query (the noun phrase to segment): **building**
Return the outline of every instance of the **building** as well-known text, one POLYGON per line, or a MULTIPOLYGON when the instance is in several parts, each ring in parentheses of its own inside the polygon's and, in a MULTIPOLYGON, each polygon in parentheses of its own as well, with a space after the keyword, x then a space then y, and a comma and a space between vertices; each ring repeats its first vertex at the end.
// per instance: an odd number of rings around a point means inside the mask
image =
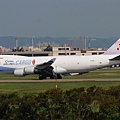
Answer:
POLYGON ((52 53, 53 51, 52 55, 53 53, 53 56, 64 55, 74 55, 78 56, 85 55, 98 55, 103 53, 107 50, 97 49, 92 49, 88 50, 90 49, 86 50, 78 50, 80 49, 76 50, 72 50, 72 48, 70 47, 53 47, 52 53))
POLYGON ((78 56, 87 55, 98 55, 103 53, 107 50, 99 49, 95 49, 81 50, 76 49, 76 51, 74 48, 74 51, 71 47, 67 47, 61 46, 63 47, 52 47, 52 51, 44 51, 40 49, 39 51, 39 49, 35 49, 35 48, 31 50, 27 51, 23 51, 19 52, 17 51, 15 52, 1 51, 1 54, 6 55, 15 55, 30 56, 53 56, 68 55, 74 55, 78 56))

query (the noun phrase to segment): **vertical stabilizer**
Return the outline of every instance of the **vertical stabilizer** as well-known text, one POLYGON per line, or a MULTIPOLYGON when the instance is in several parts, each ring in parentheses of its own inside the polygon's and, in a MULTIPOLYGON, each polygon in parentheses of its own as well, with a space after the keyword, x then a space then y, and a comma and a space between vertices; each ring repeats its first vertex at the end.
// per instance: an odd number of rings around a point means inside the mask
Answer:
POLYGON ((102 54, 105 55, 115 55, 120 54, 120 37, 105 53, 102 54))

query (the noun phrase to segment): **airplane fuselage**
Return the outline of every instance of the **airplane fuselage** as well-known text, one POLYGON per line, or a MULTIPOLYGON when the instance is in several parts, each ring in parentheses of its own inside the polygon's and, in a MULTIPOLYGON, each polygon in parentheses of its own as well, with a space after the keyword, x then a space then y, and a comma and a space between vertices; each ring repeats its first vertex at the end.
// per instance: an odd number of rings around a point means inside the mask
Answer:
POLYGON ((56 58, 55 62, 51 65, 54 69, 52 70, 56 73, 62 74, 73 73, 82 73, 89 72, 89 71, 105 67, 117 64, 120 64, 120 61, 110 61, 108 60, 115 56, 113 55, 101 55, 83 56, 53 56, 47 57, 28 57, 12 55, 0 55, 0 72, 4 72, 13 73, 15 69, 19 69, 24 68, 28 66, 35 66, 43 63, 48 61, 53 58, 56 58))
POLYGON ((102 68, 120 64, 120 39, 118 39, 107 51, 100 55, 82 56, 55 56, 37 57, 28 57, 13 55, 0 55, 0 72, 5 73, 12 73, 16 76, 23 76, 31 74, 39 74, 39 79, 45 79, 48 77, 52 78, 50 79, 57 78, 61 79, 62 78, 60 74, 66 75, 81 74, 86 73, 90 71, 102 68))

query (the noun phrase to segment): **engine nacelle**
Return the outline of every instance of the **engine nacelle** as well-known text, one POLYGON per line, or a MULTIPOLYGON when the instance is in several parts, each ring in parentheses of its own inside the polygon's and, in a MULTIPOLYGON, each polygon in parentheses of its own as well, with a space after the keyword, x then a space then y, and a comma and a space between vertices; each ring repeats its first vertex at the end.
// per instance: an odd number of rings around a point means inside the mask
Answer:
POLYGON ((55 66, 57 67, 53 66, 54 69, 53 70, 55 73, 60 74, 67 73, 67 70, 61 67, 57 66, 55 66))
POLYGON ((14 76, 19 76, 17 77, 25 76, 24 69, 16 69, 14 72, 14 76))
POLYGON ((23 68, 17 69, 14 71, 14 75, 17 76, 24 76, 28 74, 32 74, 36 72, 34 72, 35 68, 36 67, 27 67, 23 68))
POLYGON ((27 74, 33 74, 35 70, 35 67, 30 67, 32 66, 28 67, 25 67, 24 69, 24 73, 27 74))

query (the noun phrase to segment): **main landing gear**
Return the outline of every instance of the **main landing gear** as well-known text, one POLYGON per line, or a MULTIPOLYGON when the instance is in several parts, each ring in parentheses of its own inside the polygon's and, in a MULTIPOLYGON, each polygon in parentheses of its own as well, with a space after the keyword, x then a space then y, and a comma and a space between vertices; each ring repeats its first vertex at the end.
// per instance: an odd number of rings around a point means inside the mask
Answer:
POLYGON ((39 75, 39 80, 42 80, 47 78, 48 77, 39 75))
MULTIPOLYGON (((62 76, 59 74, 58 74, 54 76, 52 75, 53 76, 49 76, 51 80, 52 79, 62 79, 62 76)), ((39 80, 42 80, 47 78, 47 76, 39 75, 39 80)))

